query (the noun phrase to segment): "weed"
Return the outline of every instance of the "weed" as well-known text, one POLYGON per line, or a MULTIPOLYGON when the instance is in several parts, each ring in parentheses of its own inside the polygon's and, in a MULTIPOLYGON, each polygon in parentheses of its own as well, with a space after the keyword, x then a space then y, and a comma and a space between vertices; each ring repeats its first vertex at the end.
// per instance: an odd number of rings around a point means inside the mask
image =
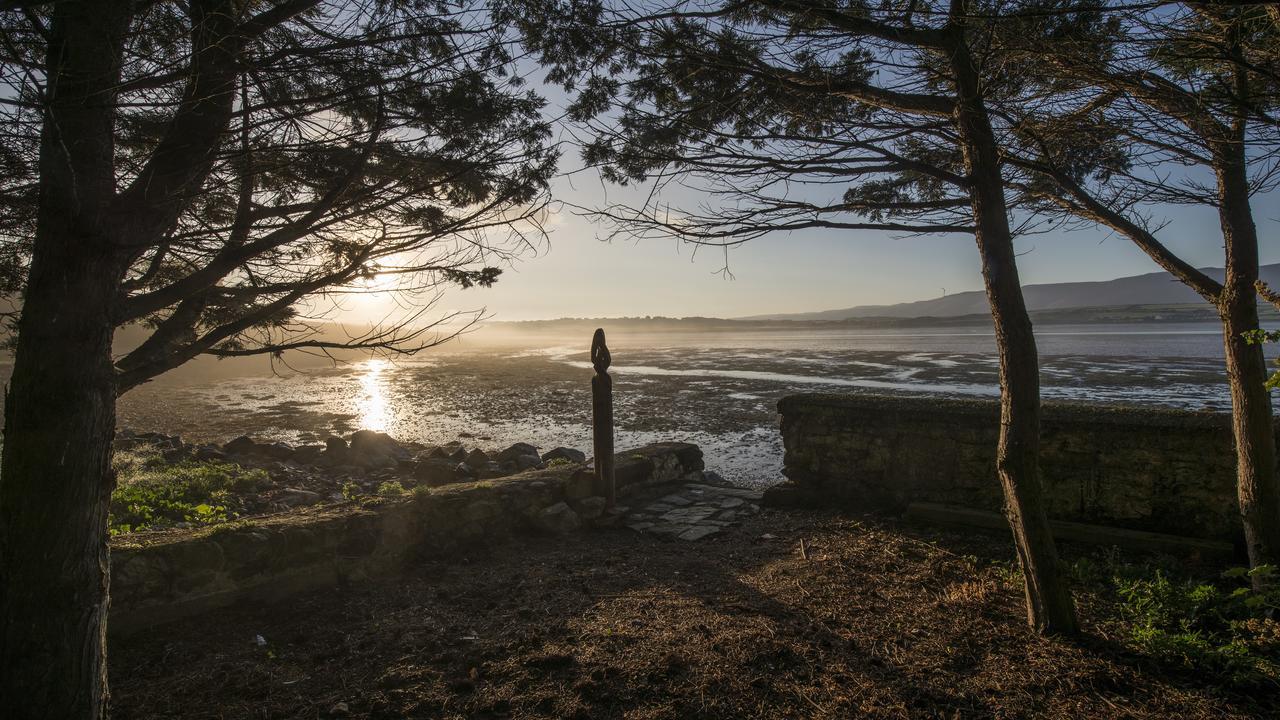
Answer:
POLYGON ((232 463, 203 463, 190 461, 168 466, 159 456, 136 452, 120 452, 113 461, 119 483, 112 495, 108 530, 113 534, 127 533, 148 528, 167 527, 183 522, 198 526, 211 525, 227 521, 234 515, 226 507, 231 494, 252 491, 268 481, 265 471, 246 469, 232 463))
POLYGON ((1272 583, 1257 591, 1249 583, 1256 577, 1269 578, 1275 571, 1268 565, 1253 569, 1233 568, 1213 583, 1173 577, 1162 567, 1144 574, 1122 564, 1112 576, 1111 582, 1121 602, 1121 615, 1128 625, 1130 642, 1135 649, 1161 662, 1213 675, 1224 684, 1248 686, 1280 684, 1280 627, 1275 614, 1280 607, 1280 588, 1272 583))
POLYGON ((397 497, 403 495, 407 492, 403 486, 399 481, 384 481, 377 488, 376 495, 383 497, 397 497))

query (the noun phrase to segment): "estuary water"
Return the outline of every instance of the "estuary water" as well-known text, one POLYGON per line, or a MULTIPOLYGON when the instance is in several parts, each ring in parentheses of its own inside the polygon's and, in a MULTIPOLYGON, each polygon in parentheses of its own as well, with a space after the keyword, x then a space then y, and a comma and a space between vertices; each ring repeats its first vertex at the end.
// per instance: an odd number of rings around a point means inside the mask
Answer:
MULTIPOLYGON (((546 448, 563 445, 590 451, 589 332, 579 339, 545 335, 488 339, 483 331, 411 359, 370 358, 343 365, 294 370, 258 360, 189 368, 129 392, 120 402, 120 426, 179 434, 190 440, 223 441, 242 434, 294 442, 312 442, 366 427, 423 443, 464 442, 468 447, 499 448, 521 440, 546 448)), ((782 453, 775 406, 780 397, 799 392, 903 393, 996 398, 998 370, 992 333, 976 328, 928 328, 860 330, 802 330, 647 333, 608 331, 614 364, 617 442, 620 449, 660 440, 694 441, 704 448, 708 466, 740 485, 761 486, 779 482, 782 453)), ((1045 398, 1088 402, 1146 404, 1205 409, 1227 409, 1220 329, 1214 324, 1048 326, 1037 328, 1045 398)))

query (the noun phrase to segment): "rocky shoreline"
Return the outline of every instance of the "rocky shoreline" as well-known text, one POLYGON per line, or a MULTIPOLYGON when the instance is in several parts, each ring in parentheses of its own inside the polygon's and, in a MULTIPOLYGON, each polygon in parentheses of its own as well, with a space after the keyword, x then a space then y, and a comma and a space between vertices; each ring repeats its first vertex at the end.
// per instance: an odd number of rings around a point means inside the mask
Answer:
POLYGON ((261 481, 232 497, 235 517, 251 516, 332 502, 342 502, 355 497, 499 478, 530 470, 544 469, 551 465, 586 463, 587 454, 574 448, 556 447, 543 453, 534 444, 519 442, 500 450, 486 450, 454 441, 437 446, 400 442, 385 433, 362 429, 345 437, 331 436, 322 444, 292 445, 279 441, 266 442, 244 435, 221 444, 185 442, 180 436, 121 429, 115 438, 115 449, 157 458, 165 465, 175 466, 187 463, 232 463, 246 469, 261 470, 261 481))

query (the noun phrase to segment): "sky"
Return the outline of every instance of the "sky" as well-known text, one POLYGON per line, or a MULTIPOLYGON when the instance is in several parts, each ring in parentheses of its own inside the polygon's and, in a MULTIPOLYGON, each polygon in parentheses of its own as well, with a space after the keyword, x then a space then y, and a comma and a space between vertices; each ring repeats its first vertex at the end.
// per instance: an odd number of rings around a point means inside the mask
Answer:
MULTIPOLYGON (((879 232, 820 230, 771 235, 729 250, 727 257, 719 249, 697 248, 670 240, 603 240, 609 231, 565 207, 555 213, 549 225, 549 247, 507 268, 494 288, 450 291, 445 304, 455 309, 485 308, 493 320, 515 321, 569 317, 666 316, 736 317, 770 313, 817 311, 869 304, 893 304, 983 288, 975 242, 970 236, 904 237, 879 232)), ((1124 237, 1091 229, 1030 236, 1018 241, 1020 276, 1024 284, 1101 280, 1158 271, 1156 264, 1124 237)), ((1169 224, 1158 234, 1174 251, 1199 266, 1222 266, 1222 241, 1215 214, 1210 208, 1164 207, 1169 224)), ((1280 198, 1275 192, 1254 202, 1263 264, 1280 260, 1280 198)), ((626 192, 615 188, 602 189, 598 179, 581 174, 558 180, 553 195, 574 204, 595 207, 626 192)))

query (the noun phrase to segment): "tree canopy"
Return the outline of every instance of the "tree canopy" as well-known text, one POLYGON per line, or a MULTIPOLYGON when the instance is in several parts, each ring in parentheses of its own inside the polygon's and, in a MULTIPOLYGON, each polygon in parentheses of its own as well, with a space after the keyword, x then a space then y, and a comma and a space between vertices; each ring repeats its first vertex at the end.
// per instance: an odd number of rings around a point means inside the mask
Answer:
POLYGON ((77 51, 54 38, 60 5, 37 3, 0 16, 0 208, 0 289, 12 296, 23 291, 41 192, 76 194, 84 175, 50 176, 49 162, 76 164, 78 151, 109 155, 111 198, 102 221, 127 256, 115 321, 152 327, 148 341, 117 358, 121 392, 199 354, 226 355, 342 347, 411 351, 439 339, 427 310, 440 284, 492 284, 505 261, 538 241, 549 178, 557 160, 539 99, 512 74, 508 38, 478 6, 411 0, 392 2, 215 2, 137 2, 120 22, 116 48, 101 58, 98 77, 68 78, 59 56, 77 51), (71 157, 40 159, 41 134, 54 84, 93 83, 86 95, 109 106, 110 127, 50 128, 71 157), (334 337, 321 324, 350 294, 364 292, 375 276, 409 296, 393 314, 356 337, 334 337))

